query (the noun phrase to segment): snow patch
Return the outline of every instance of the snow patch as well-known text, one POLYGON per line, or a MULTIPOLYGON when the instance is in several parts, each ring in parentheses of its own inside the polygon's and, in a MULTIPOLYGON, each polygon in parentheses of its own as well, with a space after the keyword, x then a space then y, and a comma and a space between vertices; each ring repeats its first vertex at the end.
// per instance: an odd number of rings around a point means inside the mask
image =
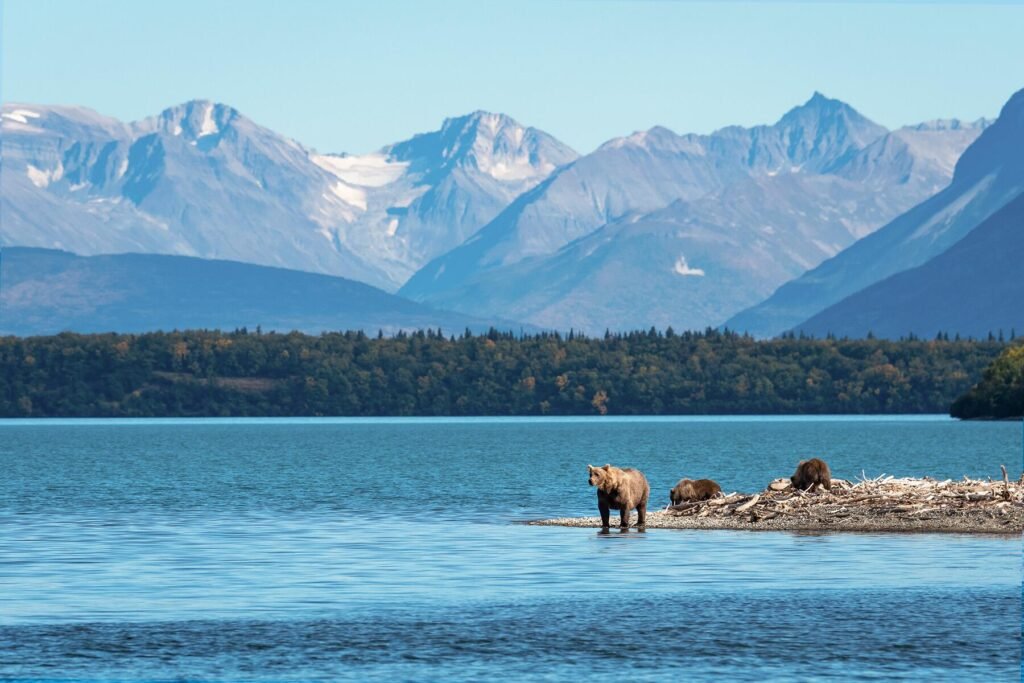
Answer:
POLYGON ((500 117, 495 114, 488 114, 483 117, 482 123, 489 129, 492 136, 496 135, 500 121, 500 117))
POLYGON ((23 124, 29 123, 28 119, 30 118, 35 119, 40 117, 39 113, 23 109, 16 109, 11 111, 0 114, 0 117, 23 124))
POLYGON ((537 166, 533 166, 530 162, 529 156, 524 155, 507 160, 509 162, 501 161, 490 164, 482 164, 481 170, 497 180, 507 181, 526 180, 549 175, 556 168, 549 162, 544 162, 537 166))
POLYGON ((213 118, 213 103, 206 105, 203 112, 203 117, 200 126, 198 137, 202 137, 219 133, 219 129, 213 118))
POLYGON ((347 184, 365 187, 381 187, 397 181, 407 170, 409 162, 392 162, 386 155, 377 153, 358 156, 322 155, 312 155, 311 160, 318 166, 327 171, 347 184))
POLYGON ((334 184, 331 189, 333 194, 348 204, 356 207, 364 211, 367 209, 367 199, 366 192, 362 189, 348 185, 339 181, 334 184))
POLYGON ((687 262, 686 257, 681 255, 675 263, 673 270, 677 275, 684 276, 702 277, 706 274, 704 270, 700 268, 691 267, 687 262))
POLYGON ((393 236, 396 234, 398 227, 399 223, 398 219, 394 218, 389 221, 386 232, 387 231, 388 236, 393 236))
POLYGON ((116 179, 122 178, 125 174, 128 168, 129 163, 127 158, 121 160, 117 170, 116 179))
POLYGON ((59 161, 57 167, 51 171, 44 171, 31 164, 27 164, 26 172, 29 179, 37 188, 45 188, 52 182, 59 181, 63 176, 63 166, 59 161))

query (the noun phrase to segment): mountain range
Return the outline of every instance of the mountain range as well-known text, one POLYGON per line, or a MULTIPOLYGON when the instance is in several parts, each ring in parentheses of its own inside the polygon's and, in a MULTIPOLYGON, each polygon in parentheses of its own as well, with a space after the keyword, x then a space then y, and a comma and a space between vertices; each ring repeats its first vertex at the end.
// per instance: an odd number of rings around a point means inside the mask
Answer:
POLYGON ((660 127, 613 141, 563 167, 512 204, 463 245, 432 261, 405 284, 399 293, 437 306, 479 315, 496 312, 547 327, 573 327, 590 332, 651 326, 697 329, 720 325, 736 313, 763 300, 782 284, 812 268, 947 185, 957 158, 988 124, 983 120, 972 124, 939 121, 889 132, 842 102, 817 94, 770 126, 729 127, 708 135, 679 135, 660 127))
POLYGON ((481 112, 445 121, 439 131, 418 136, 363 156, 320 154, 259 125, 226 105, 198 100, 173 107, 143 121, 124 123, 84 108, 9 104, 0 111, 3 141, 3 244, 63 249, 83 255, 132 252, 177 254, 239 261, 338 275, 394 291, 423 262, 460 243, 513 200, 577 154, 541 131, 521 126, 506 116, 481 112))
MULTIPOLYGON (((996 121, 935 120, 889 131, 840 101, 817 93, 770 125, 727 127, 706 135, 677 134, 661 126, 615 139, 582 156, 546 133, 502 115, 480 111, 445 120, 438 129, 366 154, 321 153, 257 124, 229 106, 197 99, 129 124, 77 107, 6 104, 0 111, 2 158, 0 219, 5 268, 17 264, 19 273, 5 273, 0 329, 8 330, 109 329, 137 325, 337 329, 398 330, 418 325, 456 329, 494 326, 583 330, 590 333, 650 327, 692 329, 723 325, 765 337, 796 328, 817 334, 890 334, 879 318, 896 315, 888 304, 936 308, 936 297, 922 297, 949 262, 928 265, 947 250, 961 258, 955 273, 1005 269, 1006 259, 982 259, 983 247, 1004 242, 1014 254, 1015 204, 994 218, 1024 190, 1024 94, 1013 96, 996 121), (187 291, 160 311, 162 298, 187 291), (61 305, 52 290, 76 305, 61 305)), ((964 330, 1004 319, 1012 304, 964 322, 964 330)), ((919 311, 923 328, 940 319, 919 311)))

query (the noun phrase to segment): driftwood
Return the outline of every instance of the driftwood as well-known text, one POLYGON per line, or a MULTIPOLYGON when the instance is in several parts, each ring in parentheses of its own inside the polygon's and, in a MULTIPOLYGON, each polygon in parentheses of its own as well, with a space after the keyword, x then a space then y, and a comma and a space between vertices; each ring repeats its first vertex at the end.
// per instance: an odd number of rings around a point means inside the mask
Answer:
POLYGON ((735 513, 740 513, 745 511, 751 508, 758 502, 760 498, 760 494, 755 494, 746 502, 739 506, 734 509, 735 513))
POLYGON ((667 514, 689 514, 697 516, 723 516, 749 512, 751 521, 766 521, 782 515, 812 517, 824 522, 829 518, 874 518, 891 523, 894 515, 921 519, 942 516, 1008 515, 1013 507, 1024 508, 1024 486, 1020 483, 1010 484, 1006 467, 1002 466, 1002 481, 996 482, 965 478, 959 481, 946 480, 899 478, 884 474, 871 478, 862 473, 857 484, 835 479, 832 491, 821 490, 810 492, 794 489, 788 480, 773 480, 763 492, 747 497, 736 495, 667 508, 667 514))

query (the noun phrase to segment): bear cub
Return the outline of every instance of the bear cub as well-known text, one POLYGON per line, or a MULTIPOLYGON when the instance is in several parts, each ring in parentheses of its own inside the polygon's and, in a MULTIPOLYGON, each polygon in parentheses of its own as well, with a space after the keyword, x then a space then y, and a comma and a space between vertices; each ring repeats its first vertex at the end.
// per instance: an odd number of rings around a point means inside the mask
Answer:
POLYGON ((700 501, 704 501, 721 494, 722 490, 719 484, 713 480, 705 479, 696 480, 682 479, 676 485, 670 492, 670 499, 673 505, 677 505, 683 502, 700 501))
POLYGON ((831 490, 831 475, 829 467, 823 460, 815 458, 799 462, 795 473, 790 479, 793 486, 798 489, 810 491, 815 491, 819 485, 828 490, 831 490))

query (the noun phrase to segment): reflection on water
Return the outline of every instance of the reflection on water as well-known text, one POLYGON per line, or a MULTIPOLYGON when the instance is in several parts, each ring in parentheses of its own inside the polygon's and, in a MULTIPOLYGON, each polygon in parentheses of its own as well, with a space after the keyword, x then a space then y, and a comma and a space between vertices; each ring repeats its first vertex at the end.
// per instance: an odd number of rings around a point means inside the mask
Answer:
MULTIPOLYGON (((527 526, 514 521, 546 514, 593 514, 593 497, 579 466, 598 441, 607 450, 648 447, 648 477, 659 484, 681 469, 713 470, 730 433, 762 443, 735 463, 736 481, 765 481, 794 451, 811 452, 825 441, 844 444, 835 461, 869 461, 904 436, 900 453, 935 463, 926 471, 976 473, 1008 461, 1020 446, 1019 425, 963 425, 941 421, 750 421, 743 422, 491 423, 289 423, 0 426, 0 634, 0 678, 166 679, 474 680, 496 678, 547 680, 609 679, 846 680, 1019 680, 1021 539, 964 536, 649 530, 645 533, 527 526), (962 454, 963 426, 981 447, 962 454), (679 451, 703 454, 678 464, 679 451)), ((868 469, 900 473, 903 464, 868 469)))

